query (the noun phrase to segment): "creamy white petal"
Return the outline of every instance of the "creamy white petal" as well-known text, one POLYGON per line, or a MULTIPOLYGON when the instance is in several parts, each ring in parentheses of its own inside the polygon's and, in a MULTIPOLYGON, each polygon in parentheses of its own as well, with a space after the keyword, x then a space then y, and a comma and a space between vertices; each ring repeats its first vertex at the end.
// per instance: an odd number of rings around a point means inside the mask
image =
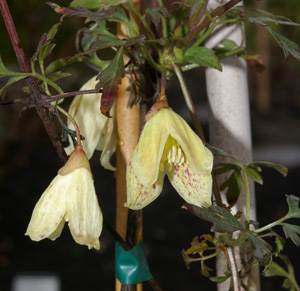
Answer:
POLYGON ((207 207, 211 205, 211 199, 212 179, 211 174, 207 174, 203 173, 199 174, 193 171, 188 162, 185 162, 181 165, 174 166, 170 172, 167 172, 170 182, 183 199, 188 203, 201 207, 202 206, 207 207))
MULTIPOLYGON (((89 160, 94 152, 99 142, 100 137, 108 118, 100 112, 101 93, 96 93, 92 94, 77 95, 74 99, 69 109, 69 114, 74 118, 78 125, 81 133, 86 139, 82 142, 83 148, 89 160)), ((96 83, 96 77, 92 77, 88 82, 84 84, 80 90, 84 90, 95 89, 96 83)), ((71 145, 65 149, 68 155, 72 152, 74 148, 72 142, 69 137, 69 140, 71 145)), ((73 124, 68 120, 68 127, 74 130, 73 124)))
POLYGON ((65 224, 66 218, 66 214, 58 226, 53 233, 51 233, 48 237, 49 239, 53 241, 60 236, 65 224))
POLYGON ((79 168, 72 172, 72 177, 73 187, 69 189, 69 197, 66 202, 68 222, 71 233, 75 241, 79 244, 86 245, 90 248, 100 249, 99 237, 102 230, 103 218, 102 214, 95 191, 93 180, 91 173, 84 168, 79 168))
POLYGON ((169 134, 161 114, 159 110, 156 114, 147 121, 144 127, 139 140, 137 147, 137 152, 135 158, 135 163, 132 163, 133 169, 139 180, 141 184, 146 185, 151 185, 155 183, 158 177, 159 173, 159 167, 162 156, 167 139, 169 134))
MULTIPOLYGON (((165 173, 159 172, 159 175, 157 175, 155 183, 145 184, 141 183, 141 182, 138 178, 133 169, 133 161, 135 157, 133 154, 130 162, 127 166, 126 176, 127 186, 127 203, 125 203, 125 207, 129 207, 131 209, 138 210, 143 208, 149 204, 158 197, 161 192, 163 185, 165 173)), ((137 155, 137 152, 134 153, 137 155)))
POLYGON ((32 216, 25 235, 29 235, 31 239, 35 241, 39 241, 47 237, 53 233, 60 225, 66 213, 66 198, 71 178, 70 175, 63 176, 57 175, 52 181, 48 187, 44 192, 35 207, 33 211, 32 216))
POLYGON ((112 156, 115 152, 117 147, 117 140, 116 123, 116 119, 114 118, 115 114, 115 105, 114 103, 112 110, 111 108, 111 112, 112 118, 107 119, 106 127, 104 129, 104 135, 101 135, 99 142, 96 148, 97 150, 102 151, 100 158, 100 162, 102 166, 106 169, 114 171, 117 169, 115 167, 111 165, 110 160, 112 156))
POLYGON ((185 121, 185 120, 172 110, 163 108, 159 111, 164 117, 165 126, 168 130, 169 134, 178 142, 184 153, 193 171, 199 174, 204 172, 207 174, 211 173, 213 164, 213 156, 211 152, 206 148, 201 140, 190 127, 185 121))

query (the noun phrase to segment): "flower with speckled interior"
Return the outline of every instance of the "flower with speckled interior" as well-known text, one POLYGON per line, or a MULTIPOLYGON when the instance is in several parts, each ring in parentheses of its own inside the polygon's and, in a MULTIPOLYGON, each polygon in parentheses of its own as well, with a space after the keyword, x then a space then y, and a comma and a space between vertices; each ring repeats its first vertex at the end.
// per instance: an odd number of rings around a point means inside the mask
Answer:
POLYGON ((155 111, 146 122, 138 143, 128 163, 126 176, 127 182, 127 202, 125 206, 136 210, 141 209, 149 204, 158 197, 162 189, 165 175, 167 175, 171 183, 176 190, 186 202, 198 206, 209 207, 211 204, 212 179, 211 174, 213 163, 213 156, 209 149, 206 148, 201 140, 194 132, 184 120, 169 107, 164 107, 155 111))

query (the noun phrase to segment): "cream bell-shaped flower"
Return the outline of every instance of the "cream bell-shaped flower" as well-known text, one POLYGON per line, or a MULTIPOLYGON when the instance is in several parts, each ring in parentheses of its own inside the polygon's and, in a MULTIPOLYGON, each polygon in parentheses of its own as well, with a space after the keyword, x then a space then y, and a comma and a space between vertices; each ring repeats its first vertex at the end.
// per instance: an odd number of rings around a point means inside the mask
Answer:
POLYGON ((39 241, 45 238, 53 240, 60 236, 62 230, 65 222, 68 222, 71 233, 74 239, 78 244, 87 245, 89 249, 94 248, 98 250, 100 249, 99 237, 102 231, 103 219, 102 213, 98 203, 97 197, 95 192, 94 183, 88 160, 81 146, 78 144, 65 165, 59 170, 58 174, 52 181, 48 187, 44 192, 35 207, 25 235, 27 235, 34 241, 39 241))
POLYGON ((185 201, 194 205, 207 207, 211 205, 212 178, 211 174, 213 163, 213 156, 209 149, 206 148, 200 139, 183 119, 170 108, 161 108, 148 119, 144 127, 137 145, 128 163, 126 176, 127 182, 127 202, 125 206, 137 210, 146 206, 158 197, 162 189, 165 175, 167 175, 172 185, 185 201))
MULTIPOLYGON (((101 97, 102 93, 96 93, 90 94, 77 95, 72 102, 68 113, 74 118, 80 129, 81 133, 85 138, 82 142, 83 148, 89 160, 91 158, 95 150, 103 151, 101 152, 100 162, 103 167, 109 170, 115 170, 115 167, 112 166, 110 162, 110 158, 116 150, 116 133, 115 110, 115 104, 111 110, 111 114, 112 118, 109 118, 102 114, 100 110, 101 97)), ((95 89, 96 83, 97 85, 96 77, 93 77, 82 86, 80 90, 88 90, 95 89)), ((68 155, 73 151, 74 147, 70 137, 69 139, 70 145, 65 150, 68 155)), ((68 119, 68 128, 75 130, 73 125, 68 119)))

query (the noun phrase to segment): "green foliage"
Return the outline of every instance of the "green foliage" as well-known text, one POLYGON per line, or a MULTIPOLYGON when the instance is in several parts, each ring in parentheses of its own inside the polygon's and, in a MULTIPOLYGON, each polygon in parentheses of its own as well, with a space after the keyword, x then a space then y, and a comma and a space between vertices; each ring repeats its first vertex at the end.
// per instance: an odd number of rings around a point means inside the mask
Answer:
POLYGON ((300 290, 299 286, 296 280, 295 275, 294 269, 290 261, 286 256, 280 255, 279 257, 284 263, 287 269, 287 271, 278 264, 274 262, 271 263, 268 268, 264 271, 263 275, 266 277, 270 277, 277 276, 284 277, 283 287, 288 290, 293 291, 300 290))
POLYGON ((222 233, 224 232, 231 233, 238 230, 243 231, 245 230, 241 223, 230 213, 227 209, 216 206, 212 206, 207 208, 201 208, 190 204, 186 204, 182 207, 202 219, 207 221, 213 224, 213 228, 212 229, 213 231, 222 233))
POLYGON ((192 47, 186 51, 184 55, 183 61, 184 61, 202 66, 214 68, 219 70, 222 71, 222 67, 219 62, 218 59, 215 55, 214 51, 210 49, 203 47, 192 47))
MULTIPOLYGON (((169 79, 179 67, 179 78, 182 71, 200 67, 209 67, 222 71, 220 60, 235 54, 246 60, 251 67, 258 71, 263 70, 263 65, 258 55, 248 55, 243 43, 239 44, 227 39, 221 40, 221 45, 212 49, 205 48, 203 44, 214 30, 223 25, 237 24, 242 28, 241 21, 263 26, 282 49, 285 57, 291 56, 300 61, 300 49, 298 45, 281 34, 272 27, 278 25, 300 26, 299 24, 284 17, 260 10, 250 9, 243 6, 230 9, 207 10, 208 0, 190 0, 173 3, 172 10, 168 11, 160 0, 158 6, 146 9, 143 15, 134 7, 132 0, 73 0, 67 8, 53 3, 48 3, 56 13, 63 16, 60 22, 52 26, 48 32, 43 34, 31 61, 32 72, 24 74, 8 70, 0 58, 0 76, 11 76, 0 92, 3 100, 8 87, 16 82, 28 77, 34 77, 41 93, 50 98, 52 94, 52 88, 64 97, 62 89, 57 85, 57 81, 71 75, 61 69, 74 62, 82 62, 97 70, 99 81, 96 88, 102 91, 101 112, 109 117, 118 89, 126 69, 131 75, 139 71, 141 78, 141 83, 137 80, 133 87, 143 88, 142 82, 149 82, 156 93, 158 85, 154 80, 161 78, 164 72, 169 79), (77 53, 72 56, 64 56, 46 65, 45 61, 53 52, 56 45, 54 41, 57 33, 61 27, 65 18, 74 16, 84 19, 86 26, 78 31, 76 42, 77 53), (112 28, 117 23, 124 27, 126 37, 114 35, 112 28), (151 21, 154 25, 150 26, 151 21)), ((213 169, 214 176, 225 175, 226 177, 219 190, 225 191, 228 205, 216 205, 206 208, 201 208, 185 203, 184 208, 201 219, 212 224, 212 230, 216 235, 207 234, 194 238, 189 249, 182 252, 187 267, 193 262, 200 261, 202 275, 210 278, 212 270, 206 265, 206 261, 222 252, 227 256, 227 249, 238 245, 244 247, 251 258, 249 264, 266 266, 265 276, 284 276, 284 287, 290 290, 299 290, 291 264, 285 257, 280 255, 285 245, 285 240, 274 231, 274 227, 281 227, 287 239, 291 239, 296 245, 300 245, 300 226, 285 222, 289 219, 300 218, 299 198, 292 195, 287 196, 288 212, 285 216, 274 222, 259 228, 258 223, 249 221, 250 198, 248 177, 259 184, 263 184, 262 167, 271 167, 286 177, 288 169, 282 165, 266 162, 256 161, 244 165, 227 153, 219 149, 209 146, 215 155, 227 157, 230 161, 218 164, 213 169), (231 208, 236 203, 243 188, 246 190, 246 217, 241 218, 241 213, 232 214, 231 208), (272 261, 274 255, 280 257, 286 265, 287 271, 272 261), (274 239, 275 247, 265 240, 265 236, 274 239)), ((225 272, 223 277, 211 277, 212 281, 219 283, 226 281, 233 275, 229 272, 225 272)), ((140 94, 133 94, 133 102, 140 103, 141 99, 140 94)), ((25 87, 24 92, 30 92, 29 88, 25 87)), ((56 106, 56 102, 47 106, 56 106)), ((56 111, 54 107, 51 112, 56 111)))
POLYGON ((149 15, 152 22, 157 26, 158 26, 162 18, 163 17, 167 17, 168 15, 168 10, 164 7, 152 7, 154 8, 149 8, 145 9, 145 12, 149 15))
POLYGON ((286 58, 290 55, 299 61, 300 61, 300 49, 298 45, 294 42, 288 39, 277 32, 271 28, 269 27, 265 27, 274 38, 278 44, 282 49, 285 57, 286 58))
POLYGON ((199 25, 203 19, 205 15, 206 8, 208 1, 209 0, 194 0, 192 3, 190 10, 189 21, 189 27, 192 29, 199 25))

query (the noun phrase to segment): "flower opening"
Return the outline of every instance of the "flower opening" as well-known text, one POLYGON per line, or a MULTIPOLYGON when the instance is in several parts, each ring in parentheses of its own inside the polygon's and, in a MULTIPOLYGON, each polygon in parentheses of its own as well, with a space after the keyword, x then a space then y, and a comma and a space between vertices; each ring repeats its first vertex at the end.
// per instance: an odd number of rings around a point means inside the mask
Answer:
POLYGON ((75 241, 79 244, 86 245, 90 248, 100 249, 99 237, 102 230, 103 217, 100 209, 95 191, 93 179, 88 160, 80 145, 76 146, 67 163, 60 169, 58 174, 52 181, 48 187, 44 192, 35 207, 25 235, 27 235, 34 241, 39 241, 45 238, 53 240, 60 236, 62 230, 65 222, 68 222, 71 233, 75 241))
POLYGON ((172 185, 185 201, 194 205, 207 207, 211 205, 211 195, 212 181, 211 174, 213 162, 213 157, 211 152, 206 148, 201 140, 181 117, 169 108, 163 107, 153 113, 147 121, 142 132, 138 143, 133 153, 127 166, 127 201, 126 206, 132 209, 140 209, 146 206, 158 197, 163 187, 164 176, 167 175, 172 185))

